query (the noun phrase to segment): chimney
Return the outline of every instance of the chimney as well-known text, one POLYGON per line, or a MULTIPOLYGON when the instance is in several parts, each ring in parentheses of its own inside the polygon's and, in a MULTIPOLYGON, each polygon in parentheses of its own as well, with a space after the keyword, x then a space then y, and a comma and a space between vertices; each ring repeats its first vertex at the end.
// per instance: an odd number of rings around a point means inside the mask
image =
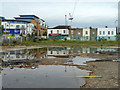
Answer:
POLYGON ((108 26, 105 26, 105 28, 108 28, 108 26))

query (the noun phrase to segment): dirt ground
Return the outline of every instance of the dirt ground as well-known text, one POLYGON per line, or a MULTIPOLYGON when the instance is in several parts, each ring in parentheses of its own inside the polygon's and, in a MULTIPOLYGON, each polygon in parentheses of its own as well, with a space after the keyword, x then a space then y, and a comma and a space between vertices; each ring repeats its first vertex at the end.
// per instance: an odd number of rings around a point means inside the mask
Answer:
POLYGON ((94 76, 95 75, 99 76, 99 75, 103 77, 101 78, 85 78, 86 82, 86 84, 80 88, 118 88, 118 62, 112 62, 106 61, 104 62, 91 62, 85 63, 88 65, 78 66, 77 66, 78 68, 92 71, 92 73, 90 73, 90 76, 94 76))

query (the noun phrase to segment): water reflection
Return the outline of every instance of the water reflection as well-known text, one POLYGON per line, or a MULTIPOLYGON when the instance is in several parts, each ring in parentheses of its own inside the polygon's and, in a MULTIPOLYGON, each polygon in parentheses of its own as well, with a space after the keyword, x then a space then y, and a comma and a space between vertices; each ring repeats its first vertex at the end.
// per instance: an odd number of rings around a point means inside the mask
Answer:
POLYGON ((75 78, 75 76, 79 76, 79 75, 83 76, 88 75, 85 70, 81 70, 74 66, 69 66, 49 65, 45 66, 47 65, 41 65, 43 66, 38 66, 40 67, 34 70, 19 69, 15 68, 14 70, 5 69, 4 68, 2 77, 3 83, 3 87, 6 88, 81 88, 79 87, 85 84, 85 82, 83 78, 75 78), (5 74, 7 75, 4 75, 5 74))
POLYGON ((64 47, 57 47, 55 48, 45 48, 33 49, 29 49, 13 51, 9 51, 0 53, 0 59, 4 60, 3 61, 2 66, 3 69, 2 74, 2 78, 3 82, 2 83, 3 87, 8 88, 22 88, 20 87, 27 88, 25 87, 30 88, 78 88, 84 84, 85 84, 85 82, 83 78, 73 78, 76 76, 81 76, 88 75, 88 74, 85 70, 81 70, 74 66, 65 66, 65 64, 70 64, 71 61, 71 63, 80 65, 85 63, 86 61, 97 60, 92 58, 95 56, 95 58, 105 57, 106 55, 107 59, 109 55, 111 57, 109 58, 118 57, 117 53, 120 51, 119 48, 90 48, 72 47, 68 48, 64 47), (64 65, 64 66, 60 66, 63 65, 64 65), (83 54, 83 58, 82 56, 83 54))

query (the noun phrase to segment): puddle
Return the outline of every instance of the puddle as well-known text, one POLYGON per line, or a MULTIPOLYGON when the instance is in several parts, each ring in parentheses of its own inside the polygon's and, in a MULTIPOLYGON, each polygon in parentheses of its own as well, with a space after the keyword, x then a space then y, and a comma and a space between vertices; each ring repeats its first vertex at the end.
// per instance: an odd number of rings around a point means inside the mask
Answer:
MULTIPOLYGON (((0 53, 0 59, 4 60, 3 61, 2 66, 3 70, 2 71, 2 76, 0 76, 2 82, 0 82, 4 88, 81 88, 79 87, 85 84, 85 82, 84 78, 75 78, 75 76, 84 76, 89 75, 88 71, 79 69, 75 66, 62 66, 64 63, 71 64, 71 63, 79 65, 87 65, 83 63, 85 63, 89 61, 93 61, 98 60, 100 59, 93 59, 92 56, 97 55, 95 56, 99 58, 101 52, 108 53, 106 52, 110 52, 115 53, 110 55, 111 56, 115 54, 119 51, 118 49, 114 49, 96 48, 82 48, 78 47, 66 48, 60 48, 56 47, 58 48, 47 48, 29 49, 13 51, 9 51, 0 53), (91 55, 91 57, 89 58, 85 57, 81 57, 76 54, 80 54, 91 55), (77 55, 71 61, 67 60, 69 59, 71 60, 70 56, 73 55, 73 54, 77 55)), ((104 55, 109 55, 109 53, 104 55)), ((103 55, 102 53, 101 57, 103 55)), ((118 59, 119 60, 120 62, 120 59, 118 59)))
POLYGON ((92 58, 88 58, 77 56, 76 57, 72 59, 73 63, 74 64, 81 65, 85 65, 87 64, 83 64, 89 61, 93 61, 97 60, 92 58))
POLYGON ((55 65, 40 65, 39 68, 35 69, 36 70, 30 69, 25 69, 21 68, 23 69, 16 68, 12 70, 4 68, 4 70, 2 72, 2 82, 3 80, 2 84, 4 88, 81 88, 79 87, 85 84, 85 82, 83 78, 75 78, 75 76, 85 76, 89 74, 85 71, 87 70, 81 70, 74 66, 65 66, 57 65, 59 66, 55 65))

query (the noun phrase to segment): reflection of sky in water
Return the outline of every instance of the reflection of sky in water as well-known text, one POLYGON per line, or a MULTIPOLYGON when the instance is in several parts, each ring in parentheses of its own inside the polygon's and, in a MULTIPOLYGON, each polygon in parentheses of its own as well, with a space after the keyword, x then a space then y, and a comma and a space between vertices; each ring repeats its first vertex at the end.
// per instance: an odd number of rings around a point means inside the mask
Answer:
POLYGON ((88 75, 85 70, 81 70, 74 66, 63 66, 57 65, 59 66, 53 65, 43 65, 39 66, 39 68, 32 70, 34 69, 17 69, 17 68, 13 70, 8 69, 4 69, 3 71, 2 78, 3 82, 2 83, 4 88, 81 88, 79 87, 85 84, 85 82, 83 78, 75 78, 75 76, 84 76, 88 75))
POLYGON ((87 61, 92 61, 97 60, 92 58, 88 58, 77 56, 76 57, 72 59, 73 63, 79 65, 85 65, 83 64, 87 61))

